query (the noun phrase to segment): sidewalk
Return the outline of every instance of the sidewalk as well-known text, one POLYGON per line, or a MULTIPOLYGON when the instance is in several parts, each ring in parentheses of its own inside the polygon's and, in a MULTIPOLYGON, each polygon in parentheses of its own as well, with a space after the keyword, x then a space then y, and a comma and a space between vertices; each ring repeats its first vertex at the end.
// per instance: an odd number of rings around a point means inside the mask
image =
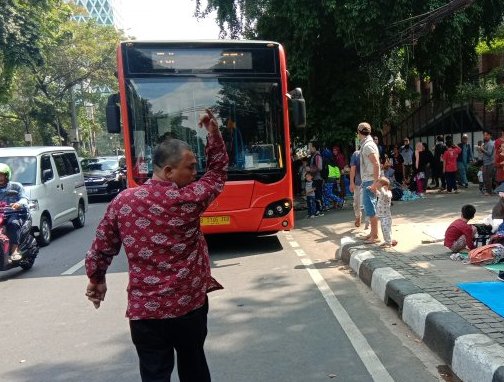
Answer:
POLYGON ((457 287, 458 282, 497 281, 496 273, 481 267, 450 260, 449 253, 443 246, 443 241, 422 244, 433 240, 432 236, 423 233, 443 232, 450 222, 460 215, 460 207, 465 204, 474 204, 477 210, 474 224, 489 214, 498 197, 482 197, 475 185, 469 188, 456 195, 429 193, 426 199, 407 202, 393 202, 393 238, 399 241, 396 247, 384 250, 375 245, 364 245, 360 239, 366 232, 360 228, 354 230, 355 234, 341 237, 341 243, 337 256, 354 270, 360 279, 365 283, 388 305, 396 307, 403 321, 436 353, 448 364, 459 378, 466 382, 504 381, 504 319, 457 287))

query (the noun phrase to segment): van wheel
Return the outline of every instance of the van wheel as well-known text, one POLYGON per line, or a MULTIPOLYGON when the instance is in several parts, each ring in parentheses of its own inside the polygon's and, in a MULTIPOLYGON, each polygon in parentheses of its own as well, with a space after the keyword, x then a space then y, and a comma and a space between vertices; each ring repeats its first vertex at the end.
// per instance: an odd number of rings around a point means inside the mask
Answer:
POLYGON ((40 246, 48 246, 51 240, 51 223, 49 219, 45 214, 41 218, 39 228, 39 234, 37 238, 37 240, 40 246))
POLYGON ((79 203, 78 210, 78 217, 72 220, 72 223, 75 229, 81 228, 84 226, 85 222, 85 214, 84 205, 81 203, 79 203))

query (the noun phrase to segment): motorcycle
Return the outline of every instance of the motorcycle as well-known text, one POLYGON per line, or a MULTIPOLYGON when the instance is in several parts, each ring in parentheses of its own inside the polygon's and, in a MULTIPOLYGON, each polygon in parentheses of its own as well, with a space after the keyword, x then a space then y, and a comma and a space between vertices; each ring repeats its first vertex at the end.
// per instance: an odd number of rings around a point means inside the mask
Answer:
POLYGON ((32 233, 32 222, 31 217, 26 208, 23 208, 16 210, 10 207, 5 203, 0 203, 0 271, 5 271, 16 267, 20 267, 24 270, 29 270, 33 265, 39 251, 38 245, 32 233), (11 215, 15 215, 23 220, 23 223, 20 229, 19 251, 21 255, 21 259, 13 262, 10 258, 11 246, 10 241, 6 233, 6 223, 11 215))

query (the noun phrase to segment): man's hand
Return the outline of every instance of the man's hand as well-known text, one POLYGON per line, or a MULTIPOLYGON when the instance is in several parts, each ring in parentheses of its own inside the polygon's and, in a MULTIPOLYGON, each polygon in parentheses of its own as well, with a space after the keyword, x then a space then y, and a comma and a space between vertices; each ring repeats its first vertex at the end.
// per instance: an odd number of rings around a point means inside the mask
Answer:
POLYGON ((207 130, 209 133, 213 133, 217 131, 218 131, 218 125, 217 121, 215 117, 210 109, 206 109, 206 114, 202 115, 198 124, 199 128, 200 127, 204 126, 207 130))
POLYGON ((349 188, 352 194, 353 192, 354 194, 355 189, 355 185, 354 183, 350 183, 349 188))
POLYGON ((16 202, 12 204, 11 205, 11 209, 12 207, 15 211, 16 210, 21 208, 21 204, 17 202, 16 202))
POLYGON ((104 301, 105 293, 106 295, 107 289, 106 282, 98 284, 96 284, 90 281, 88 284, 85 295, 87 296, 89 301, 93 302, 95 308, 97 309, 100 307, 101 301, 104 301))

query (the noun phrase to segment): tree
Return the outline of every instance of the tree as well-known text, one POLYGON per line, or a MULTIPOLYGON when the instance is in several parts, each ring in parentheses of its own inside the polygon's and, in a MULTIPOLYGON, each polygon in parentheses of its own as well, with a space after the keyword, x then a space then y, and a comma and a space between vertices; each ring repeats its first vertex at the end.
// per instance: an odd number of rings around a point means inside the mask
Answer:
MULTIPOLYGON (((89 104, 98 104, 103 96, 99 89, 114 89, 116 85, 114 74, 116 68, 115 49, 122 36, 111 26, 98 25, 91 19, 83 24, 73 20, 72 15, 83 12, 70 4, 66 4, 52 9, 47 15, 42 35, 39 39, 41 63, 29 62, 29 68, 21 70, 15 77, 18 81, 13 87, 15 91, 11 101, 0 106, 0 117, 23 120, 27 114, 35 124, 38 131, 37 137, 44 144, 70 144, 68 137, 72 102, 80 109, 89 104)), ((86 114, 76 110, 76 118, 86 118, 86 114)), ((94 124, 84 123, 86 127, 94 124)))
POLYGON ((326 142, 347 141, 353 136, 358 122, 366 119, 379 129, 385 121, 399 120, 408 108, 406 102, 414 91, 415 80, 432 81, 436 96, 446 98, 454 97, 457 86, 471 75, 476 61, 475 47, 480 39, 491 40, 504 14, 504 3, 490 0, 428 0, 420 2, 383 0, 379 1, 359 0, 298 0, 294 6, 290 0, 209 0, 204 10, 198 0, 195 13, 202 18, 215 9, 222 36, 253 38, 278 41, 285 45, 292 83, 303 88, 307 103, 309 132, 326 142))
POLYGON ((39 64, 43 61, 40 49, 40 39, 47 14, 52 8, 60 5, 61 1, 55 0, 41 0, 33 1, 11 0, 0 0, 0 101, 5 101, 8 97, 16 70, 21 67, 32 64, 39 64))

